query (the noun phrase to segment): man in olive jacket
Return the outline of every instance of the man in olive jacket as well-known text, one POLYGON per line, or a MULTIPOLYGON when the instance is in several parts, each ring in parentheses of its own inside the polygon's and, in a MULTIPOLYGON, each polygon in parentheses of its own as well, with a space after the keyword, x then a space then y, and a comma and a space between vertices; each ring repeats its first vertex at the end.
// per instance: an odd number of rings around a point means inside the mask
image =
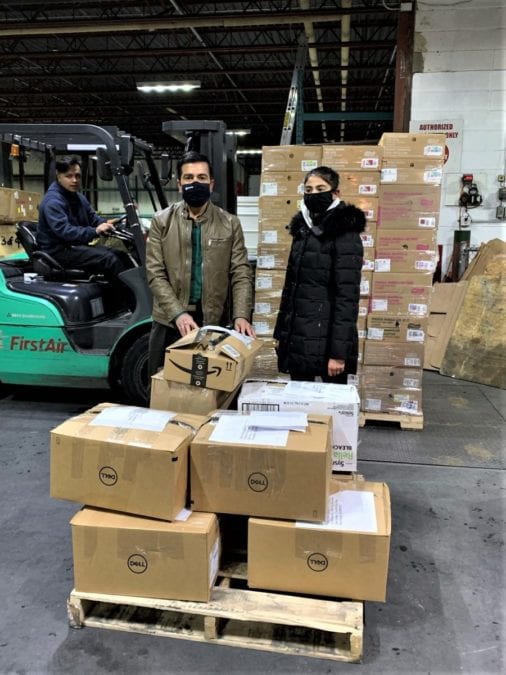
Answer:
POLYGON ((155 214, 152 220, 146 252, 147 279, 153 296, 152 325, 149 343, 149 374, 153 374, 163 366, 166 347, 195 328, 204 325, 222 325, 230 285, 233 323, 237 331, 255 337, 250 321, 253 298, 253 277, 239 219, 211 202, 210 197, 214 184, 212 169, 207 157, 195 152, 188 152, 177 162, 178 187, 182 195, 182 200, 155 214))

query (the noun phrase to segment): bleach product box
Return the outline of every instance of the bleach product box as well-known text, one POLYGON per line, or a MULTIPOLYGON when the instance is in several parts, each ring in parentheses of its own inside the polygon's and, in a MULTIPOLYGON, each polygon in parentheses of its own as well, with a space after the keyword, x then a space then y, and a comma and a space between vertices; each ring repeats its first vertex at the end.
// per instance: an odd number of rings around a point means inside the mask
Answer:
POLYGON ((241 388, 238 400, 238 410, 244 412, 257 410, 280 411, 300 411, 332 416, 332 471, 337 472, 357 471, 357 454, 360 401, 357 389, 354 385, 345 385, 317 382, 302 382, 271 380, 246 380, 241 388))

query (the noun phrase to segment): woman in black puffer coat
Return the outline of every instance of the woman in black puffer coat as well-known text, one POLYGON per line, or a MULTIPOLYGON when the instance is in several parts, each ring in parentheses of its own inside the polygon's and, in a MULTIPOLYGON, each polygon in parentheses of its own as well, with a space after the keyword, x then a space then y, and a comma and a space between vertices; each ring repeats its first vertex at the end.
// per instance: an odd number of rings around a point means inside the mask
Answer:
POLYGON ((347 375, 356 372, 358 356, 358 342, 357 323, 363 250, 360 234, 365 228, 365 215, 361 210, 340 200, 338 191, 339 175, 329 167, 319 167, 307 173, 304 183, 304 203, 288 227, 293 238, 274 336, 277 343, 278 365, 280 372, 289 373, 293 380, 311 380, 320 375, 325 382, 346 383, 347 375))

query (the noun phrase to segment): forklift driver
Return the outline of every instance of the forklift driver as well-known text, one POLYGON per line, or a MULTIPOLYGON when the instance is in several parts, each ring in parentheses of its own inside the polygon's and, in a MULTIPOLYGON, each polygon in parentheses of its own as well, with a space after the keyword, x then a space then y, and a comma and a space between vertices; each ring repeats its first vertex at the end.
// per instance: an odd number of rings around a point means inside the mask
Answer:
POLYGON ((115 229, 113 220, 107 221, 96 213, 85 196, 80 193, 81 183, 81 164, 77 158, 72 157, 56 161, 56 179, 49 187, 39 206, 39 218, 37 232, 38 245, 41 251, 47 252, 65 269, 81 269, 87 274, 101 274, 115 282, 118 274, 132 266, 127 254, 107 247, 98 245, 92 246, 87 245, 99 236, 111 234, 115 229))

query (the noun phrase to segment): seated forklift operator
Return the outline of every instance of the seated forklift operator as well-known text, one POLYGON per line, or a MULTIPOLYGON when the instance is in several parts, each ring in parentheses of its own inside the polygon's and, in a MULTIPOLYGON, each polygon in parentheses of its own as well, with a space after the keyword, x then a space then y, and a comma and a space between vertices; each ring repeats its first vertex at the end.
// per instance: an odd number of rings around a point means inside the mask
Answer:
POLYGON ((84 195, 80 194, 81 182, 81 165, 76 157, 62 159, 56 162, 56 179, 49 187, 39 206, 39 218, 37 230, 37 238, 39 249, 48 253, 65 269, 79 269, 88 274, 101 274, 110 279, 116 281, 117 275, 132 266, 127 254, 99 245, 91 246, 87 245, 98 237, 109 234, 115 230, 115 220, 106 220, 98 215, 84 195))

